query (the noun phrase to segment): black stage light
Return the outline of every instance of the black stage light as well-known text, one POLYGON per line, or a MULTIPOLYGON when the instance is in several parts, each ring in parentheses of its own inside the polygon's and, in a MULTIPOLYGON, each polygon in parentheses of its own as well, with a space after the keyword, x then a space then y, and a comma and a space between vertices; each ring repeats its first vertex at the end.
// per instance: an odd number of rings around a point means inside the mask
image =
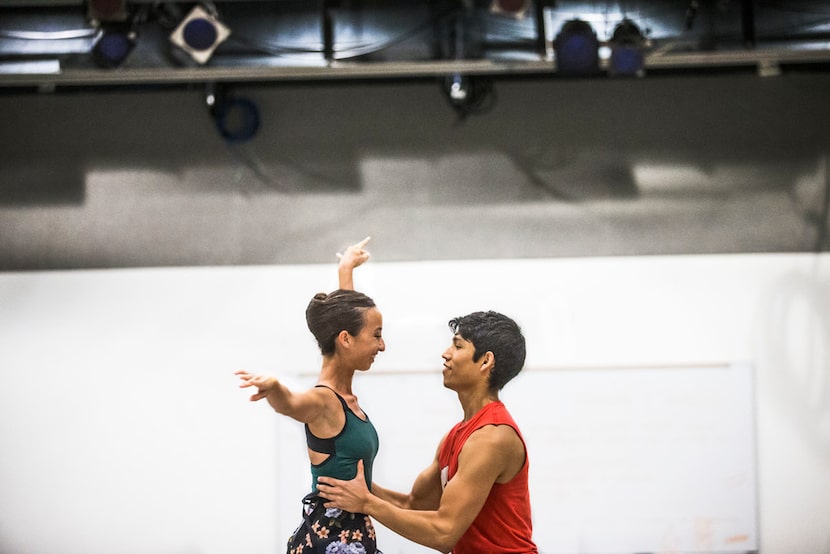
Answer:
POLYGON ((95 64, 102 68, 109 69, 115 68, 121 65, 133 49, 136 43, 137 35, 128 25, 107 25, 102 30, 92 49, 92 57, 95 64))
POLYGON ((223 24, 219 19, 199 6, 195 6, 176 28, 170 36, 170 41, 190 55, 198 64, 205 64, 212 56, 215 50, 230 34, 230 29, 223 24))
POLYGON ((557 72, 564 75, 593 75, 599 73, 599 43, 596 34, 590 24, 580 19, 572 19, 564 23, 554 41, 554 49, 557 72))
POLYGON ((610 76, 635 76, 640 77, 645 74, 644 65, 644 51, 647 41, 640 29, 634 22, 629 19, 625 19, 616 26, 609 44, 611 49, 608 68, 610 76))

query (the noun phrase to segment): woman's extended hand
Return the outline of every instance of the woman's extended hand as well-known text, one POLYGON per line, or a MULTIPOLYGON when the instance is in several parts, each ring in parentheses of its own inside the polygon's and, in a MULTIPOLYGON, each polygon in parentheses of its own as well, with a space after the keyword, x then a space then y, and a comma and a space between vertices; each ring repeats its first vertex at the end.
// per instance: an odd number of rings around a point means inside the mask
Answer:
POLYGON ((369 241, 371 237, 368 236, 359 242, 346 248, 343 253, 337 253, 340 267, 347 267, 351 269, 358 267, 370 258, 370 253, 366 250, 364 248, 369 241))
POLYGON ((249 397, 251 401, 257 401, 267 396, 270 391, 274 389, 278 382, 276 378, 272 376, 261 374, 253 374, 244 370, 240 370, 235 372, 243 381, 239 384, 240 389, 254 386, 258 388, 258 392, 249 397))
POLYGON ((361 241, 345 249, 343 253, 336 253, 339 260, 338 270, 339 282, 339 288, 346 290, 354 290, 353 273, 354 268, 359 266, 369 259, 370 253, 364 249, 365 245, 369 242, 370 238, 368 236, 361 241))

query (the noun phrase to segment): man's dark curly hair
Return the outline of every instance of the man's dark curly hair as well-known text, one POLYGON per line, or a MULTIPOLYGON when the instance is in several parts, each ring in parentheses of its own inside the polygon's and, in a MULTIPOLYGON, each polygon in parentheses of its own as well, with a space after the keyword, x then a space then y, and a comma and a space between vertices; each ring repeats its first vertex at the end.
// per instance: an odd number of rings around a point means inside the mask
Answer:
POLYGON ((449 326, 453 333, 474 344, 474 361, 479 360, 488 350, 494 354, 495 364, 491 372, 489 385, 491 390, 500 390, 514 377, 520 372, 524 365, 526 354, 525 339, 518 324, 509 317, 494 311, 477 311, 465 316, 453 318, 449 322, 449 326))

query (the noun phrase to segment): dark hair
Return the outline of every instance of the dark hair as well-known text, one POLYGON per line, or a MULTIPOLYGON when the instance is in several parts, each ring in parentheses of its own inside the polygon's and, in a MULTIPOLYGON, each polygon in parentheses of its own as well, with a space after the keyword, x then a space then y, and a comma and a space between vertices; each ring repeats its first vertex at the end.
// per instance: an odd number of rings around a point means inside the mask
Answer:
POLYGON ((449 326, 453 333, 472 343, 474 347, 473 361, 477 361, 488 351, 493 352, 495 363, 490 375, 489 386, 491 390, 499 390, 522 370, 524 364, 526 353, 525 339, 518 324, 509 317, 494 311, 478 311, 465 316, 454 318, 449 321, 449 326))
POLYGON ((321 292, 316 294, 309 303, 306 310, 306 319, 308 328, 314 336, 323 355, 329 355, 335 353, 335 340, 338 334, 343 330, 354 336, 360 333, 365 324, 365 313, 367 309, 375 307, 374 300, 362 293, 351 290, 338 289, 330 293, 321 292))

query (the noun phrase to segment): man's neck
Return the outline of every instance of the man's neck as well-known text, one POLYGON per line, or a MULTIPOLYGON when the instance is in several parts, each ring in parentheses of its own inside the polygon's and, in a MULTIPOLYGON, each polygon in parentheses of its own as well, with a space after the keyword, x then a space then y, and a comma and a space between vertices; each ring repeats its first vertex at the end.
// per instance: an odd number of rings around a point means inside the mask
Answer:
POLYGON ((495 401, 499 401, 498 393, 487 390, 481 391, 458 392, 458 396, 464 412, 464 421, 468 421, 476 414, 488 404, 495 401))

